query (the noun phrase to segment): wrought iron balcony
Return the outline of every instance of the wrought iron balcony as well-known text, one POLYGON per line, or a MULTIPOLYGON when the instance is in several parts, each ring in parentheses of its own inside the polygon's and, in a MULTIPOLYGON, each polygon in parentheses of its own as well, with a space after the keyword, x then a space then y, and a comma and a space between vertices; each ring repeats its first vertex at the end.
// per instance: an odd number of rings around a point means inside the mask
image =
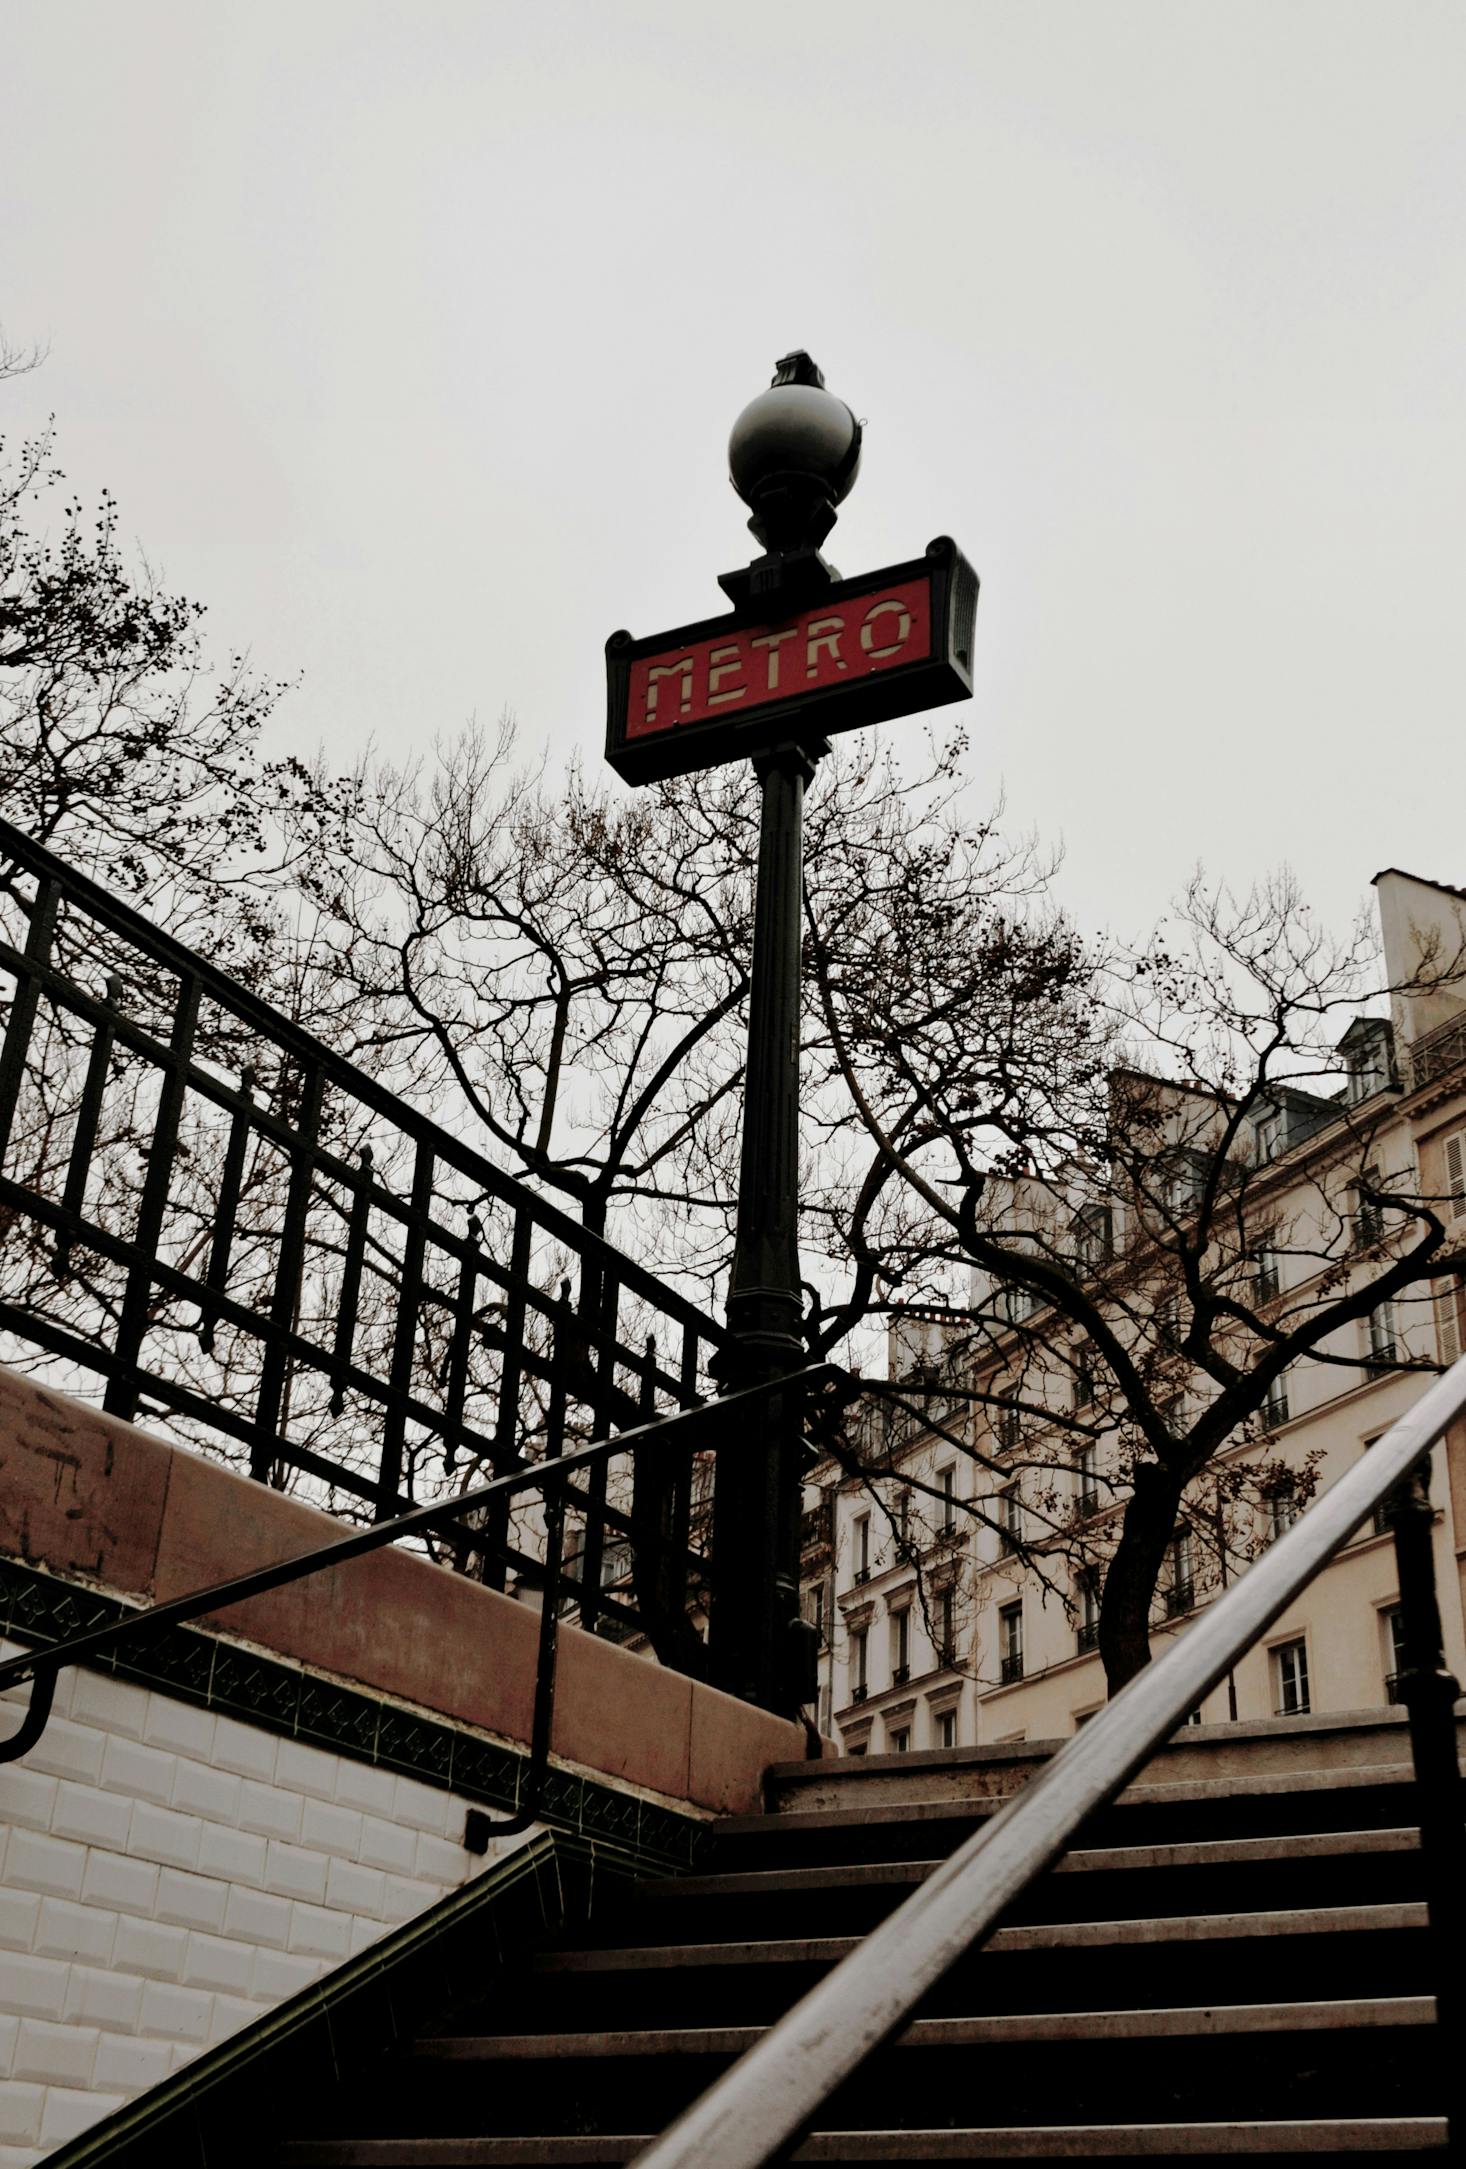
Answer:
POLYGON ((1082 1654, 1092 1652, 1099 1647, 1099 1621, 1097 1620, 1081 1622, 1077 1628, 1076 1639, 1078 1653, 1082 1654))
POLYGON ((1000 1684, 1007 1685, 1020 1681, 1024 1676, 1024 1658, 1021 1650, 1003 1656, 1000 1661, 1000 1684))

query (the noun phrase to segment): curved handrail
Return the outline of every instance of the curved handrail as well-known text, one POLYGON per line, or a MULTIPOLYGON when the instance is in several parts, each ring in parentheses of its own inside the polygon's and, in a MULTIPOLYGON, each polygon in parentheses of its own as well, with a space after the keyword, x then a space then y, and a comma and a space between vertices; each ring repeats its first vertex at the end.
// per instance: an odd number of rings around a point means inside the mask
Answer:
POLYGON ((918 1890, 834 1968, 661 2137, 636 2157, 636 2169, 760 2169, 803 2128, 836 2087, 902 2026, 921 1997, 991 1930, 999 1916, 1064 1850, 1083 1821, 1108 1804, 1168 1739, 1185 1717, 1418 1464, 1466 1404, 1465 1357, 1429 1389, 1176 1643, 1081 1730, 1021 1792, 919 1886, 918 1890))

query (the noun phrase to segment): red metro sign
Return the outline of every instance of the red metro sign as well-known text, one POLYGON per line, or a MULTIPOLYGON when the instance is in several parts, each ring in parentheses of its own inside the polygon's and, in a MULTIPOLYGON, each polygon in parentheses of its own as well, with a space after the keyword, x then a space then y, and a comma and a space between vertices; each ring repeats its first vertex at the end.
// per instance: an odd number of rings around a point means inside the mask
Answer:
POLYGON ((971 696, 971 646, 978 582, 951 540, 939 537, 922 559, 831 585, 800 611, 767 624, 740 612, 639 640, 618 632, 607 644, 608 697, 607 760, 627 782, 638 784, 752 755, 790 737, 808 741, 971 696))

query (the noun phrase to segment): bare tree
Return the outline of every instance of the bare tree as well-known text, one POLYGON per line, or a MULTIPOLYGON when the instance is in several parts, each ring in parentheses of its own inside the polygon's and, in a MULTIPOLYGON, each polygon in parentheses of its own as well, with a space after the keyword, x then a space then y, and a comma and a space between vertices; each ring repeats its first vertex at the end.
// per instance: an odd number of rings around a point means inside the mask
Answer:
POLYGON ((869 1273, 933 1288, 946 1275, 949 1304, 941 1387, 909 1379, 905 1391, 973 1412, 946 1433, 982 1463, 988 1519, 1012 1490, 1022 1505, 1005 1537, 1061 1589, 1082 1574, 1104 1577, 1098 1640, 1112 1690, 1148 1661, 1152 1604, 1176 1542, 1192 1539, 1220 1576, 1264 1541, 1272 1502, 1306 1500, 1316 1470, 1284 1462, 1268 1443, 1298 1359, 1355 1370, 1437 1369, 1432 1334, 1374 1330, 1362 1358, 1358 1328, 1454 1290, 1466 1253, 1444 1176, 1383 1151, 1393 1123, 1395 1068, 1380 1000, 1463 985, 1466 955, 1422 954, 1411 982, 1386 988, 1371 937, 1331 942, 1285 879, 1237 899, 1197 881, 1178 912, 1174 941, 1129 954, 1087 951, 1051 922, 1045 969, 1028 977, 1032 925, 1010 970, 997 924, 987 946, 906 939, 899 958, 872 932, 858 974, 810 914, 816 985, 832 1051, 903 1216, 895 1230, 865 1231, 869 1273), (1075 1513, 1078 1495, 1103 1489, 1124 1506, 1100 1526, 1075 1513))

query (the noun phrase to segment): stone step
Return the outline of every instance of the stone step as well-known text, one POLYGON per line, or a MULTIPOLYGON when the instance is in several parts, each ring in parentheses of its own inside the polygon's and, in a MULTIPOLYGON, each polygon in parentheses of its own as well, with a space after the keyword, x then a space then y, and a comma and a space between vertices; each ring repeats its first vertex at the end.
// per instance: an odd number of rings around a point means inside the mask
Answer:
MULTIPOLYGON (((914 2021, 892 2046, 947 2049, 1020 2044, 1165 2039, 1192 2040, 1225 2036, 1347 2031, 1354 2028, 1419 2027, 1435 2022, 1435 2002, 1429 1997, 1388 1998, 1147 2010, 1054 2012, 914 2021)), ((407 2057, 429 2063, 461 2063, 617 2059, 623 2057, 738 2057, 762 2038, 766 2028, 753 2026, 598 2031, 567 2034, 423 2036, 408 2045, 407 2057)))
MULTIPOLYGON (((1395 1707, 1180 1728, 1144 1768, 1127 1794, 1186 1782, 1225 1782, 1252 1790, 1270 1780, 1330 1787, 1351 1774, 1409 1767, 1408 1721, 1402 1708, 1395 1707)), ((777 1812, 790 1805, 829 1806, 841 1795, 890 1805, 914 1798, 981 1796, 1008 1799, 1070 1742, 1065 1738, 890 1755, 831 1758, 774 1765, 765 1775, 765 1799, 777 1812)), ((1458 1704, 1458 1739, 1466 1752, 1466 1702, 1458 1704)))
MULTIPOLYGON (((1049 1872, 1054 1875, 1240 1865, 1270 1866, 1298 1861, 1419 1852, 1419 1831, 1407 1828, 1129 1846, 1094 1848, 1068 1853, 1049 1872)), ((799 1892, 918 1884, 944 1863, 936 1860, 852 1863, 647 1880, 635 1885, 637 1900, 654 1903, 689 1898, 793 1895, 799 1892)))
MULTIPOLYGON (((813 2133, 786 2158, 796 2162, 1012 2161, 1096 2158, 1113 2160, 1216 2159, 1242 2154, 1265 2160, 1299 2156, 1446 2154, 1446 2119, 1423 2117, 1291 2122, 1085 2125, 813 2133)), ((494 2164, 535 2169, 630 2162, 653 2142, 651 2133, 638 2135, 310 2140, 285 2141, 278 2157, 282 2169, 494 2169, 494 2164)))
MULTIPOLYGON (((862 1788, 861 1776, 846 1777, 847 1766, 812 1765, 821 1775, 798 1786, 783 1786, 771 1813, 724 1818, 717 1825, 719 1836, 769 1832, 771 1825, 796 1824, 811 1828, 839 1828, 857 1821, 880 1823, 991 1815, 1007 1804, 1014 1794, 989 1790, 929 1789, 936 1772, 912 1773, 912 1785, 899 1797, 858 1803, 849 1797, 862 1788)), ((1310 1770, 1188 1776, 1135 1782, 1118 1797, 1116 1809, 1207 1801, 1235 1802, 1241 1797, 1262 1799, 1333 1794, 1372 1787, 1398 1787, 1414 1784, 1413 1766, 1407 1762, 1372 1764, 1335 1771, 1310 1770)), ((926 1758, 882 1758, 890 1762, 926 1758)))
MULTIPOLYGON (((1422 1902, 1403 1903, 1022 1925, 996 1929, 983 1946, 984 1953, 1145 1945, 1174 1942, 1235 1941, 1330 1934, 1390 1933, 1424 1930, 1428 1911, 1422 1902)), ((844 1957, 863 1940, 853 1935, 687 1944, 546 1950, 531 1955, 529 1970, 540 1975, 787 1964, 830 1965, 844 1957)))

